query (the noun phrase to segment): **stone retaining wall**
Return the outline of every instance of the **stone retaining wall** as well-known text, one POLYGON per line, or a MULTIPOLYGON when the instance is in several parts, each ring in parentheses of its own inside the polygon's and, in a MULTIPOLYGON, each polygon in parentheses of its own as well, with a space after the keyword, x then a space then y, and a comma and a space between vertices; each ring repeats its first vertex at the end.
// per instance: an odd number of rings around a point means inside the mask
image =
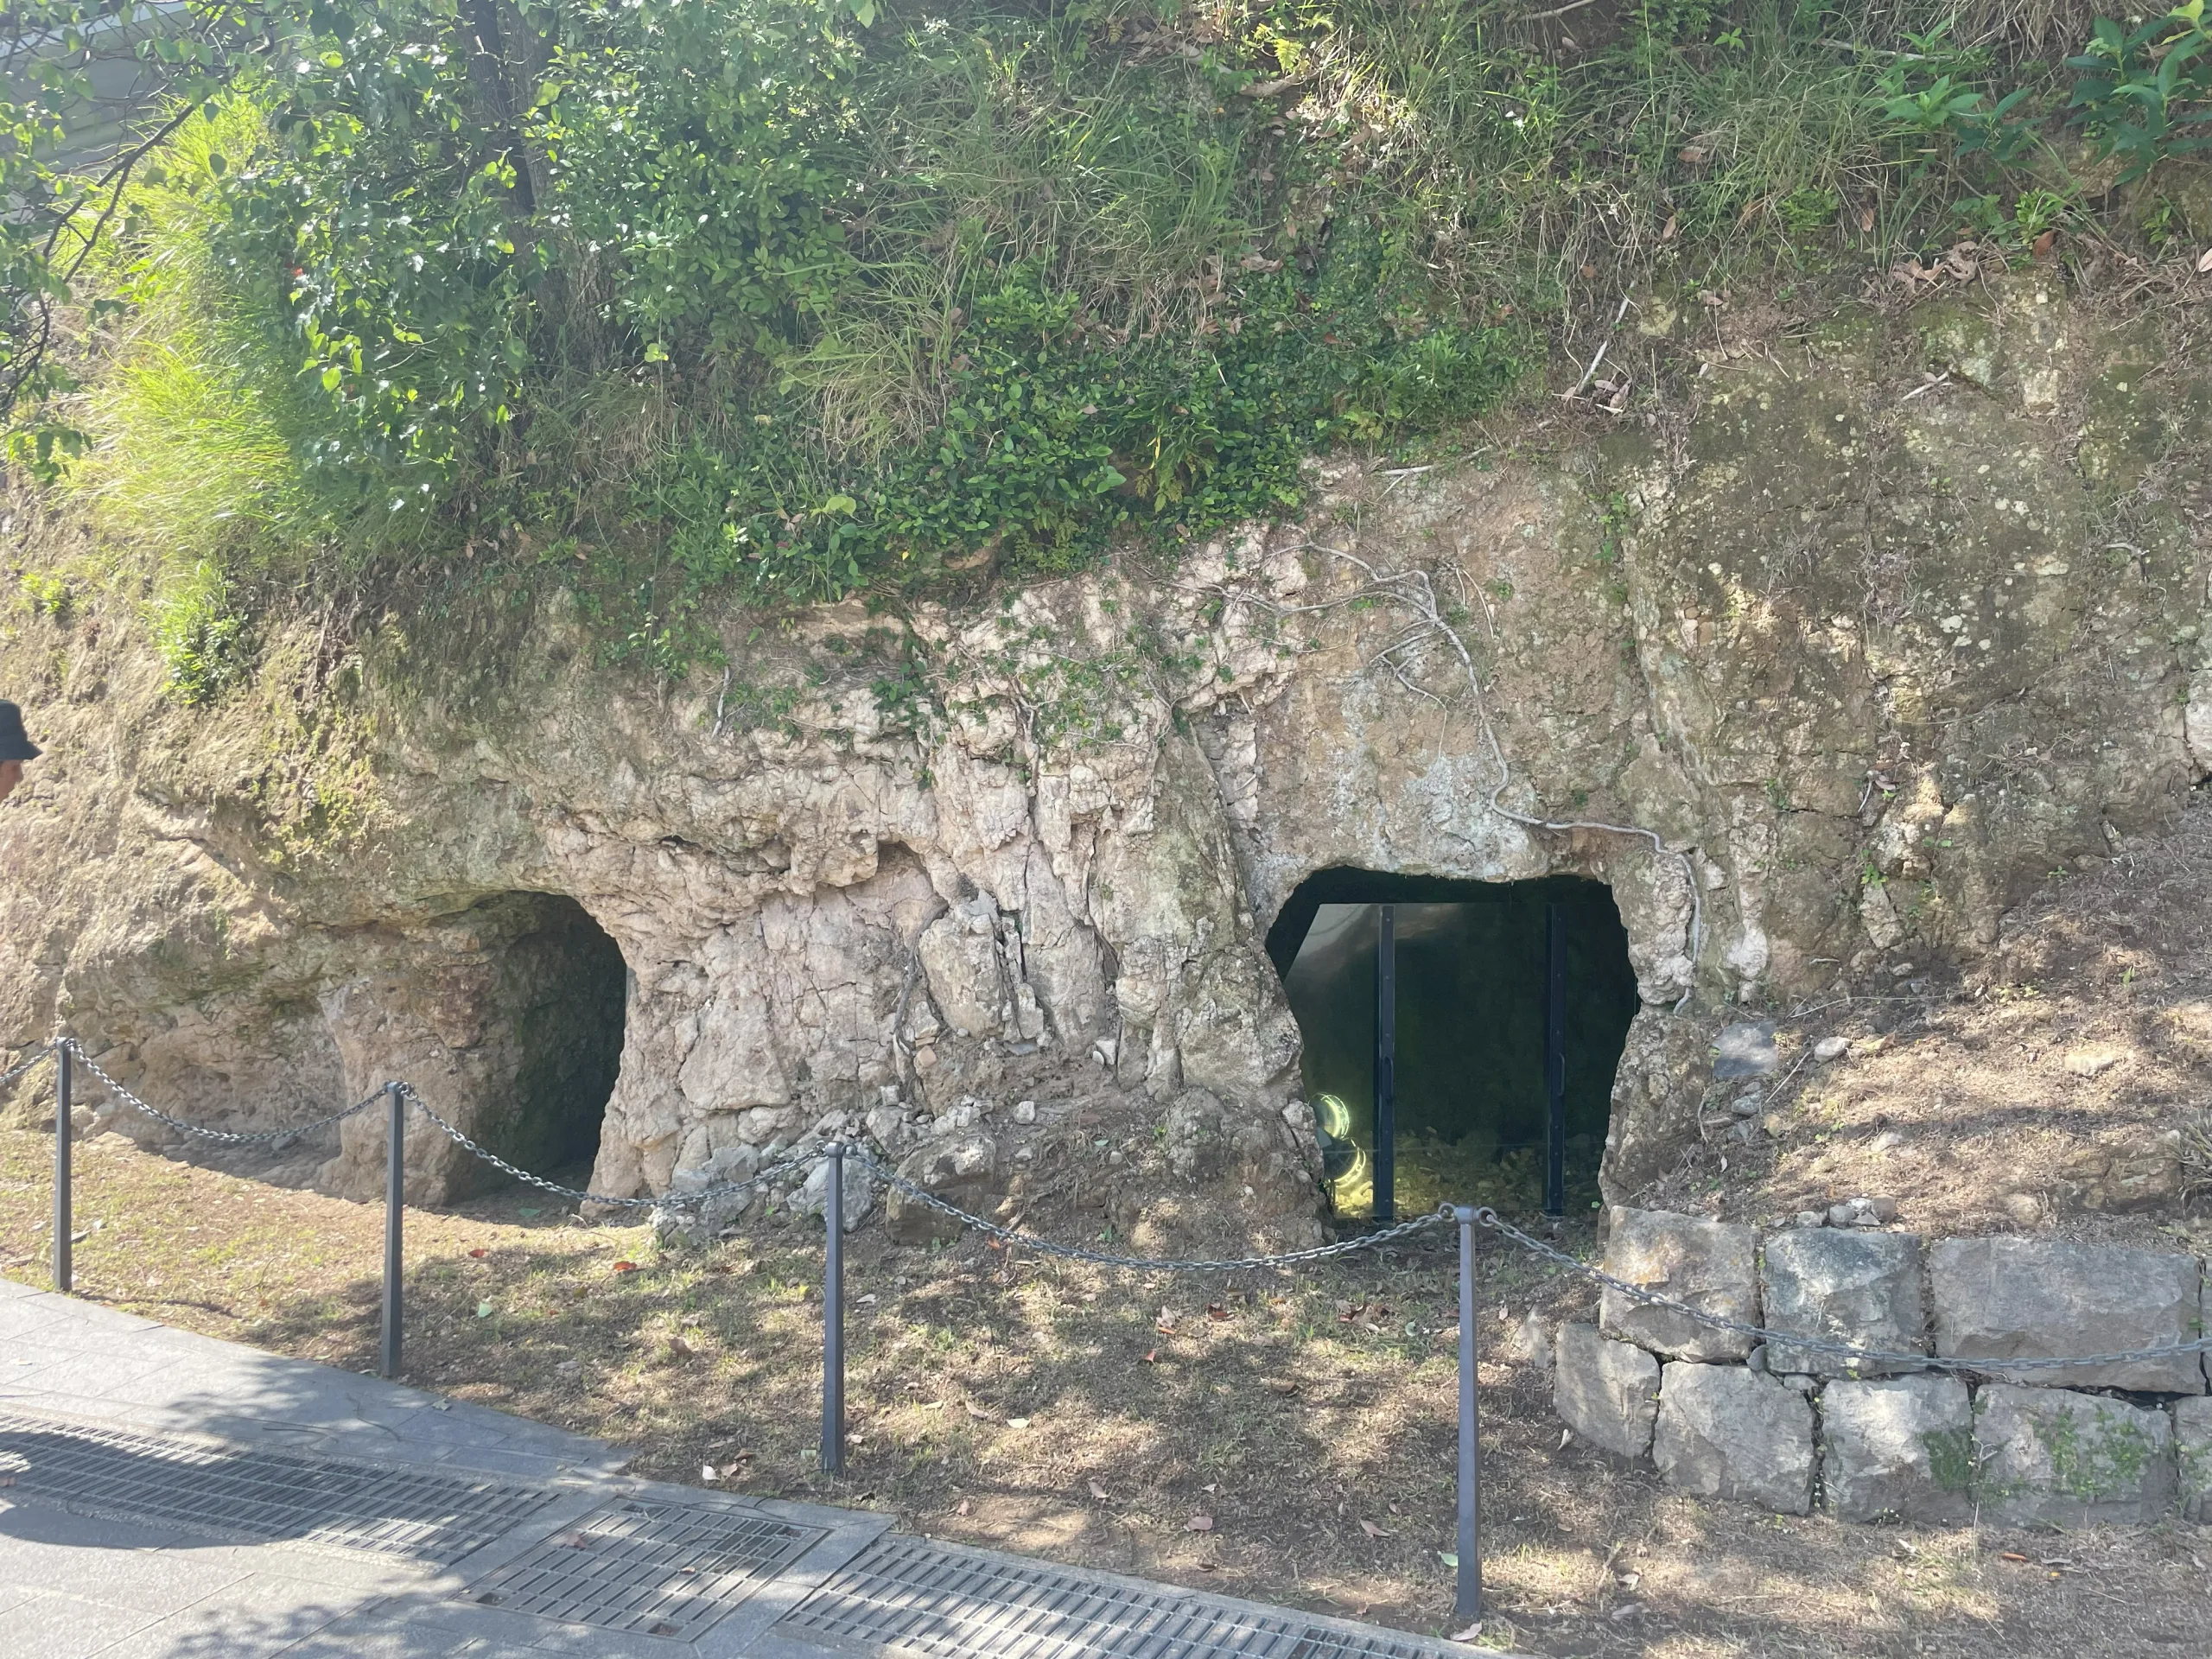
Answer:
MULTIPOLYGON (((1553 1352, 1555 1406, 1566 1425, 1591 1443, 1628 1459, 1650 1459, 1672 1486, 1802 1515, 1819 1504, 1845 1520, 2075 1525, 2149 1521, 2178 1506, 2189 1519, 2212 1520, 2212 1402, 2204 1355, 1992 1373, 1980 1381, 1906 1365, 1855 1367, 1831 1355, 1722 1331, 1607 1289, 1597 1326, 1568 1324, 1557 1332, 1553 1352)), ((1615 1211, 1605 1267, 1613 1276, 1712 1313, 1782 1333, 1897 1353, 2020 1360, 2134 1351, 2190 1342, 2203 1335, 2204 1268, 2195 1256, 2009 1236, 1923 1240, 1869 1227, 1758 1230, 1665 1211, 1615 1211)))

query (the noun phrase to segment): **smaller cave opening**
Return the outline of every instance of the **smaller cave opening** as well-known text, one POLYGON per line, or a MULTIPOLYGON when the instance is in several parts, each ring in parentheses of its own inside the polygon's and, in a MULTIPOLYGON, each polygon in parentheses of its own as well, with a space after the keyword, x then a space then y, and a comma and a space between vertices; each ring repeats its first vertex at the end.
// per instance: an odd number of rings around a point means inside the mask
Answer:
POLYGON ((513 906, 512 931, 498 957, 499 1001, 504 1011, 512 1072, 504 1099, 486 1103, 486 1143, 524 1169, 547 1174, 587 1168, 598 1155, 605 1112, 619 1074, 629 996, 629 971, 619 946, 575 899, 560 894, 518 893, 492 902, 513 906))
POLYGON ((1491 883, 1334 868, 1308 877, 1286 903, 1268 933, 1268 948, 1301 1033, 1306 1096, 1314 1109, 1332 1204, 1346 1218, 1408 1217, 1449 1201, 1483 1204, 1517 1213, 1586 1210, 1595 1202, 1616 1072, 1639 998, 1619 912, 1605 884, 1576 876, 1491 883))

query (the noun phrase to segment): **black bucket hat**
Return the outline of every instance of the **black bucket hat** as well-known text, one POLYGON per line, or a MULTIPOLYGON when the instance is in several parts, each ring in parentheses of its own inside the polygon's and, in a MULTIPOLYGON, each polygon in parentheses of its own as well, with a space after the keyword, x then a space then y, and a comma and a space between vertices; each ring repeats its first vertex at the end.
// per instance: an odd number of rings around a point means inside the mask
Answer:
POLYGON ((0 700, 0 763, 33 760, 42 752, 27 735, 20 707, 13 702, 0 700))

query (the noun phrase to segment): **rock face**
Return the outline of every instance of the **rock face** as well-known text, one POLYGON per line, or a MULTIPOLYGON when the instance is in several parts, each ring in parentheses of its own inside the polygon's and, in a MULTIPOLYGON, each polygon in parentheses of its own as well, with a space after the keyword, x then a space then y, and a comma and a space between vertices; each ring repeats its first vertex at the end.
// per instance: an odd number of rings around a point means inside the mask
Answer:
POLYGON ((2200 1522, 2212 1519, 2212 1396, 2179 1400, 2173 1409, 2177 1460, 2178 1493, 2184 1517, 2200 1522))
POLYGON ((2002 1525, 2135 1524, 2152 1520, 2173 1503, 2177 1483, 2174 1431, 2165 1412, 2138 1408, 2121 1401, 2068 1390, 1993 1384, 1980 1389, 1975 1403, 1974 1449, 1978 1494, 1984 1519, 2002 1525))
MULTIPOLYGON (((2006 1236, 1939 1241, 1929 1252, 1938 1354, 1947 1357, 2037 1357, 2136 1351, 2195 1341, 2202 1331, 2201 1267, 2193 1256, 2006 1236)), ((2020 1381, 2185 1394, 2205 1393, 2205 1373, 2199 1356, 2189 1354, 2169 1358, 2015 1374, 2020 1381)))
MULTIPOLYGON (((1763 1323, 1772 1329, 1897 1353, 1924 1351, 1927 1339, 1921 1282, 1922 1254, 1916 1236, 1822 1229, 1796 1229, 1768 1236, 1762 1254, 1763 1323)), ((1905 1368, 1895 1365, 1861 1364, 1775 1341, 1770 1344, 1766 1368, 1772 1372, 1823 1375, 1880 1375, 1905 1368)))
MULTIPOLYGON (((1711 1315, 1756 1325, 1759 1311, 1755 1263, 1756 1233, 1748 1226, 1704 1221, 1668 1211, 1624 1209, 1615 1211, 1604 1263, 1605 1271, 1622 1281, 1687 1304, 1711 1315)), ((1745 1357, 1752 1344, 1751 1338, 1711 1327, 1681 1312, 1645 1306, 1608 1287, 1602 1293, 1600 1326, 1610 1337, 1637 1343, 1672 1357, 1713 1360, 1745 1357)))
POLYGON ((1638 1459, 1650 1452, 1661 1383, 1660 1365, 1649 1354, 1630 1344, 1610 1340, 1592 1326, 1569 1323, 1558 1329, 1553 1363, 1555 1406, 1563 1421, 1585 1440, 1621 1457, 1638 1459))
POLYGON ((1806 1397, 1767 1376, 1738 1367, 1674 1362, 1664 1366, 1652 1451, 1661 1474, 1671 1486, 1698 1495, 1755 1503, 1783 1513, 1802 1515, 1811 1510, 1814 1459, 1814 1413, 1806 1397))
POLYGON ((1821 1433, 1823 1448, 1822 1476, 1827 1507, 1840 1518, 1860 1522, 1889 1518, 1936 1525, 1963 1525, 1973 1519, 1975 1422, 1967 1385, 1954 1377, 1915 1376, 1879 1381, 1830 1382, 1821 1394, 1821 1433))
MULTIPOLYGON (((24 703, 47 752, 0 817, 0 1049, 71 1030, 125 1084, 209 1121, 264 1128, 404 1075, 462 1125, 516 1135, 518 997, 448 994, 494 964, 517 895, 573 899, 626 963, 620 1065, 601 1130, 594 1185, 620 1196, 663 1192, 743 1142, 763 1154, 893 1090, 931 1120, 961 1097, 1037 1099, 1109 1124, 1147 1123, 1190 1089, 1224 1109, 1213 1214, 1251 1234, 1311 1235, 1316 1184, 1283 1110, 1298 1095, 1299 1040, 1262 938, 1301 880, 1334 866, 1499 881, 1575 873, 1611 888, 1643 1001, 1618 1074, 1602 1181, 1614 1203, 1673 1166, 1697 1127, 1719 1004, 1809 989, 1895 947, 1923 961, 1985 955, 2024 885, 2171 820, 2205 762, 2202 683, 2212 632, 2187 514, 2164 510, 2128 528, 2148 581, 2116 581, 2091 517, 2209 439, 2201 374, 2139 323, 2080 313, 2041 268, 1995 283, 1985 315, 1850 313, 1815 327, 1790 367, 1747 355, 1666 428, 1624 428, 1596 450, 1382 478, 1349 454, 1315 468, 1311 517, 1185 549, 1168 579, 1135 558, 975 604, 713 617, 728 662, 676 681, 604 666, 574 600, 555 589, 447 620, 398 611, 353 628, 270 618, 255 677, 200 710, 175 705, 133 606, 14 607, 0 617, 0 692, 24 703), (1974 366, 1916 394, 1969 334, 1974 366)), ((1154 1173, 1134 1160, 1117 1172, 1040 1135, 1010 1148, 1062 1158, 1089 1202, 1147 1225, 1154 1173)), ((378 1137, 365 1119, 321 1156, 324 1186, 373 1192, 378 1137)), ((77 543, 27 546, 21 513, 0 530, 12 563, 74 568, 77 543)), ((434 1199, 466 1177, 427 1141, 410 1196, 434 1199)), ((2096 1187, 2117 1205, 2165 1178, 2129 1167, 2096 1187)))

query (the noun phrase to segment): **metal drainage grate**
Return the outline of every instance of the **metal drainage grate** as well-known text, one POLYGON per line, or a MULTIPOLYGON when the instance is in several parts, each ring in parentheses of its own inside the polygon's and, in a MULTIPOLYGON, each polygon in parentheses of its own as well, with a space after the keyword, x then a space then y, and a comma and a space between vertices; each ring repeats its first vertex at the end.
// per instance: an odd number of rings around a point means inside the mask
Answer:
POLYGON ((1002 1655, 1027 1659, 1442 1659, 1447 1649, 1411 1637, 1346 1633, 1297 1619, 1171 1592, 1157 1593, 1042 1567, 1010 1562, 887 1534, 779 1623, 776 1629, 935 1659, 986 1659, 1002 1655))
POLYGON ((460 1593, 459 1599, 551 1619, 662 1637, 694 1638, 826 1534, 823 1529, 791 1526, 766 1516, 675 1504, 627 1502, 601 1508, 460 1593))
POLYGON ((285 1541, 404 1557, 442 1566, 456 1561, 536 1512, 549 1498, 544 1491, 445 1473, 255 1451, 61 1424, 0 1413, 0 1476, 10 1477, 16 1492, 111 1518, 166 1524, 261 1541, 285 1541))

